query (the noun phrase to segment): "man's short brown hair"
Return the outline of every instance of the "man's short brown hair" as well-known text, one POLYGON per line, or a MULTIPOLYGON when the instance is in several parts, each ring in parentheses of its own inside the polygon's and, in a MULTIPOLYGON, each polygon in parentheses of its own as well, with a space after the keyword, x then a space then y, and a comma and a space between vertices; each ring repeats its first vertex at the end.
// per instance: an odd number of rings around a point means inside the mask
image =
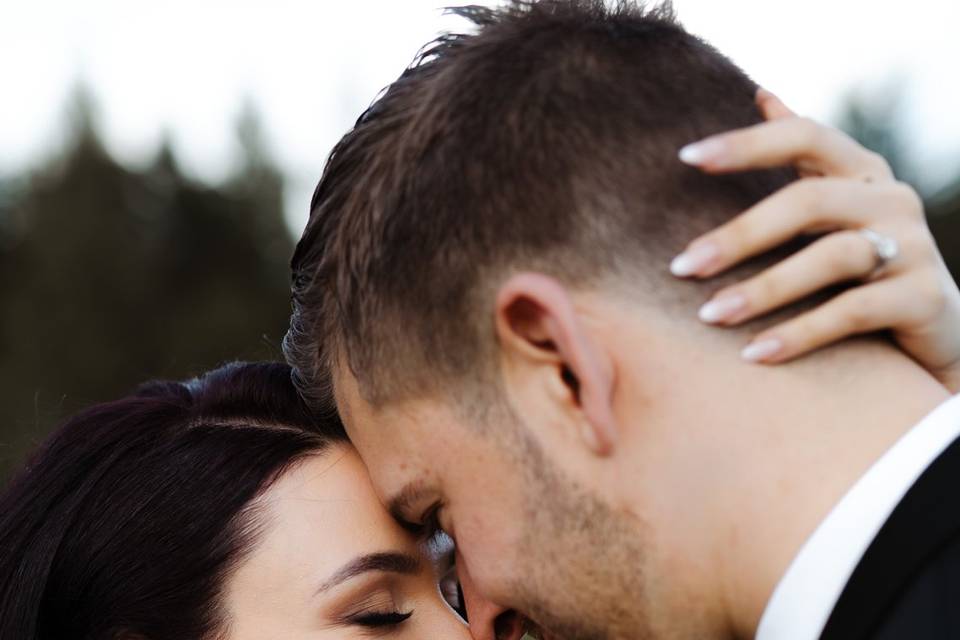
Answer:
POLYGON ((544 0, 510 3, 499 9, 468 7, 451 10, 476 24, 476 34, 443 36, 428 46, 334 148, 312 200, 310 220, 292 260, 294 310, 284 348, 306 395, 315 401, 329 401, 330 375, 337 358, 345 358, 366 397, 373 405, 453 385, 491 380, 494 340, 492 310, 497 285, 511 270, 538 270, 576 288, 614 279, 663 301, 679 290, 666 269, 671 257, 692 239, 784 185, 792 177, 786 172, 757 172, 720 177, 706 176, 677 160, 678 147, 708 135, 760 122, 753 81, 724 56, 682 28, 668 3, 650 9, 634 2, 605 3, 601 0, 544 0))

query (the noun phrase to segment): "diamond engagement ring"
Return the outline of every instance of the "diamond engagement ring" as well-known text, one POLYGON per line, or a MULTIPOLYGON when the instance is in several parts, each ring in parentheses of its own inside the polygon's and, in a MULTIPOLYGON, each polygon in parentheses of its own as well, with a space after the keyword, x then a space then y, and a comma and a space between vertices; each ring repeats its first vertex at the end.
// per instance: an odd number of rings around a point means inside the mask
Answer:
POLYGON ((874 250, 876 260, 876 264, 874 268, 874 274, 899 256, 899 244, 895 239, 877 232, 871 229, 865 228, 859 230, 859 234, 871 243, 874 250))

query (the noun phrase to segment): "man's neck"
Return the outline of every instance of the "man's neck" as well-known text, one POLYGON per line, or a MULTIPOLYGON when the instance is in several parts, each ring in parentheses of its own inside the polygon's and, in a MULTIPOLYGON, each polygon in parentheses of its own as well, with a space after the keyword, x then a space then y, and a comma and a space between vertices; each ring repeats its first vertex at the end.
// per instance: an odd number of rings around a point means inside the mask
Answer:
POLYGON ((731 626, 737 637, 752 638, 768 599, 800 547, 853 484, 906 432, 950 395, 933 377, 903 355, 877 343, 858 342, 825 352, 805 362, 778 369, 768 369, 745 385, 750 398, 741 398, 740 406, 750 408, 739 416, 743 436, 733 441, 744 472, 733 476, 726 487, 731 498, 726 510, 727 521, 719 523, 725 534, 714 539, 723 541, 738 540, 737 544, 721 543, 714 551, 731 626))

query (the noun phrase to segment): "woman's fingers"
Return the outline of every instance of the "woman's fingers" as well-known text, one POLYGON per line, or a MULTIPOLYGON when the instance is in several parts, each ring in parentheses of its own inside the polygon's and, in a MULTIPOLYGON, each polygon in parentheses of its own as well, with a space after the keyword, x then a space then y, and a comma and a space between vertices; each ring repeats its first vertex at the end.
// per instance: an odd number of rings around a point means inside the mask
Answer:
MULTIPOLYGON (((773 120, 787 118, 798 117, 797 114, 788 107, 774 94, 762 88, 757 91, 755 101, 765 120, 773 120)), ((801 177, 808 177, 819 174, 816 172, 797 169, 798 173, 801 177)))
POLYGON ((911 287, 908 277, 881 280, 875 283, 850 289, 825 304, 760 334, 742 351, 742 358, 752 362, 772 364, 787 361, 848 337, 868 333, 911 322, 911 308, 902 303, 905 294, 911 287))
POLYGON ((923 208, 916 193, 907 186, 894 182, 871 185, 862 182, 832 178, 812 178, 794 182, 752 207, 729 222, 697 239, 671 263, 671 271, 678 277, 711 277, 746 259, 777 247, 804 232, 818 232, 833 229, 873 226, 886 220, 906 216, 906 221, 922 220, 923 208))
POLYGON ((700 317, 703 322, 730 326, 742 323, 804 298, 829 286, 870 276, 877 266, 877 258, 872 244, 857 231, 845 231, 828 235, 787 259, 744 282, 720 291, 700 309, 700 317))
POLYGON ((840 132, 796 116, 771 93, 759 89, 755 103, 767 122, 711 137, 683 148, 680 154, 683 161, 712 174, 792 165, 802 178, 769 197, 725 225, 693 241, 670 265, 675 276, 709 278, 748 258, 767 251, 804 232, 833 232, 791 257, 744 282, 724 289, 700 310, 701 320, 730 327, 774 310, 837 282, 861 279, 866 281, 816 308, 760 334, 742 353, 747 361, 781 363, 853 335, 889 328, 900 346, 956 393, 960 386, 960 291, 946 268, 927 227, 922 201, 913 189, 896 181, 886 161, 840 132), (878 243, 885 237, 896 242, 893 261, 880 271, 875 270, 881 254, 890 253, 891 242, 878 243), (867 229, 876 232, 872 240, 861 232, 867 229))
POLYGON ((759 88, 755 98, 758 107, 766 120, 772 120, 791 117, 796 117, 796 114, 785 105, 776 95, 765 89, 759 88))
POLYGON ((874 182, 893 179, 893 175, 888 163, 879 155, 866 149, 845 134, 806 118, 786 117, 775 119, 745 128, 709 137, 681 149, 679 156, 682 161, 711 173, 722 173, 787 166, 793 166, 805 173, 851 178, 874 182))

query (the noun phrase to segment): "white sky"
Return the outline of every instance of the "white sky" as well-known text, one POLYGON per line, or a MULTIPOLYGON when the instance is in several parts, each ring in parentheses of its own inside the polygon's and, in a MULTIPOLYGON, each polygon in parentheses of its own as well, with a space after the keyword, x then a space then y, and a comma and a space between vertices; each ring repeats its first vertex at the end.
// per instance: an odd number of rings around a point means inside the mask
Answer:
MULTIPOLYGON (((382 87, 397 76, 421 45, 440 31, 461 29, 463 23, 437 9, 456 0, 164 0, 0 0, 0 175, 37 163, 55 144, 63 121, 64 101, 81 75, 92 88, 100 104, 100 127, 110 150, 125 162, 148 162, 163 132, 171 134, 180 163, 195 176, 214 181, 228 173, 234 152, 233 123, 244 97, 250 97, 262 112, 274 154, 291 180, 287 204, 291 225, 297 230, 305 218, 309 198, 329 149, 382 87)), ((681 19, 690 30, 706 38, 799 111, 829 121, 849 88, 903 84, 908 96, 908 123, 930 188, 960 169, 960 84, 955 67, 960 60, 960 3, 956 0, 805 0, 674 0, 681 19)))

